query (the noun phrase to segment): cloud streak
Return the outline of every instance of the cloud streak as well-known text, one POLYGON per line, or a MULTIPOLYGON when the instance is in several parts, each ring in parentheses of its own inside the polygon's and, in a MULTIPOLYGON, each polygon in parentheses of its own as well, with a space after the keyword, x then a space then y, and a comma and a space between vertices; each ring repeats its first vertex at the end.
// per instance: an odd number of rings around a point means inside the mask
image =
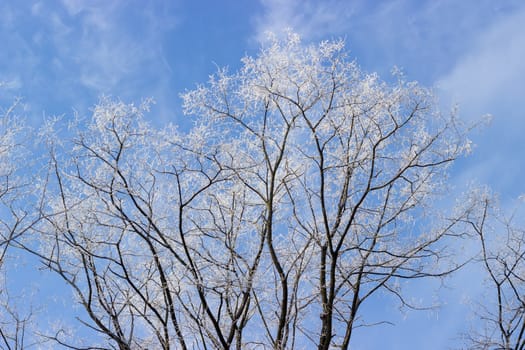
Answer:
POLYGON ((361 1, 350 2, 337 0, 320 1, 310 0, 260 0, 264 10, 263 14, 255 18, 255 36, 258 41, 264 41, 266 32, 271 32, 282 33, 287 29, 291 29, 300 34, 305 38, 312 40, 324 39, 327 35, 338 34, 345 29, 347 20, 351 17, 357 7, 360 7, 361 1))
POLYGON ((525 100, 522 95, 525 90, 525 31, 522 24, 525 20, 525 6, 518 11, 498 20, 485 30, 479 33, 478 37, 471 44, 467 53, 459 59, 450 71, 439 80, 438 84, 443 101, 459 103, 460 116, 470 121, 479 119, 483 114, 489 113, 494 115, 492 124, 475 137, 476 149, 472 158, 465 160, 464 165, 460 170, 462 178, 475 179, 482 183, 490 183, 497 191, 510 198, 514 198, 525 191, 525 187, 522 180, 522 169, 525 169, 525 160, 522 156, 523 142, 523 131, 525 127, 525 100))
POLYGON ((343 37, 361 65, 368 70, 380 72, 385 77, 394 65, 404 69, 408 75, 430 85, 449 71, 455 60, 469 50, 469 43, 477 37, 480 30, 506 17, 521 6, 521 1, 511 0, 496 4, 492 0, 465 1, 446 0, 438 1, 398 0, 376 2, 361 0, 352 1, 336 0, 323 1, 305 0, 261 0, 262 14, 256 16, 254 22, 255 38, 262 39, 265 31, 281 31, 286 28, 290 27, 301 35, 306 41, 324 39, 331 37, 343 37))
POLYGON ((0 80, 13 82, 33 106, 34 111, 46 110, 48 114, 70 112, 61 108, 73 106, 85 111, 94 104, 101 94, 114 94, 128 100, 139 100, 143 97, 161 95, 171 76, 170 68, 163 54, 163 38, 177 23, 172 11, 167 11, 170 2, 139 3, 131 1, 136 6, 124 1, 90 1, 64 0, 53 5, 40 1, 15 5, 9 2, 0 5, 0 40, 10 43, 0 56, 0 60, 8 63, 0 71, 0 80), (169 14, 162 14, 166 10, 169 14))
POLYGON ((525 71, 525 30, 522 25, 525 20, 525 7, 518 12, 502 19, 484 32, 480 34, 466 55, 459 59, 451 71, 439 80, 439 86, 471 112, 481 113, 489 108, 493 114, 496 110, 494 101, 506 96, 512 96, 516 103, 525 103, 522 99, 515 99, 517 93, 521 94, 525 87, 524 83, 525 71))

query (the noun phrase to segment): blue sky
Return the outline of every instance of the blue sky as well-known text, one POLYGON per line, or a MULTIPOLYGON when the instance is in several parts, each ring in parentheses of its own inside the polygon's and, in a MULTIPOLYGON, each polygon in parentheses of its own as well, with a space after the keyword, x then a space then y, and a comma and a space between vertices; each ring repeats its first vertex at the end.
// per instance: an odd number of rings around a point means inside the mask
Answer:
MULTIPOLYGON (((38 126, 44 116, 59 115, 71 116, 74 110, 85 116, 102 95, 115 96, 129 102, 152 96, 157 102, 149 116, 158 127, 170 122, 188 126, 188 122, 181 112, 179 93, 202 82, 220 66, 238 67, 242 55, 255 54, 266 31, 279 32, 288 27, 299 33, 305 42, 344 37, 350 52, 364 70, 377 72, 386 79, 393 66, 401 67, 407 78, 434 87, 446 109, 458 102, 460 116, 471 122, 488 113, 494 116, 490 126, 474 133, 472 137, 477 145, 473 155, 456 166, 451 180, 460 187, 469 180, 491 185, 507 203, 525 192, 525 183, 522 178, 525 167, 524 147, 525 110, 525 3, 520 0, 376 0, 195 0, 149 1, 71 0, 25 1, 5 0, 0 3, 0 81, 5 82, 0 101, 7 101, 17 96, 23 97, 25 115, 32 125, 38 126)), ((355 349, 379 349, 387 342, 389 348, 404 349, 409 336, 414 348, 441 349, 452 343, 458 328, 468 321, 465 307, 459 303, 469 295, 451 295, 443 311, 418 314, 410 313, 399 319, 395 310, 386 306, 384 312, 391 315, 401 327, 385 327, 364 330, 356 339, 355 349)))

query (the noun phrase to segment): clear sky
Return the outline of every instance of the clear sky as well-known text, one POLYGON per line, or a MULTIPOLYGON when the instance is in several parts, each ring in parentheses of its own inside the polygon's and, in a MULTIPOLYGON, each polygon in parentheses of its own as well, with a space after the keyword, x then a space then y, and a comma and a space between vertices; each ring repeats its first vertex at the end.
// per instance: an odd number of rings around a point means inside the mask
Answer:
MULTIPOLYGON (((157 127, 169 122, 188 125, 181 111, 179 93, 203 82, 220 66, 239 67, 242 55, 256 53, 265 32, 292 28, 307 42, 344 37, 351 55, 365 71, 376 71, 387 80, 393 66, 401 67, 407 78, 435 88, 446 109, 458 102, 460 116, 471 122, 485 114, 493 114, 493 123, 472 136, 477 146, 469 159, 462 160, 454 170, 452 181, 460 186, 471 180, 491 185, 507 204, 525 192, 525 183, 522 179, 525 169, 525 137, 525 3, 521 0, 236 0, 153 0, 149 1, 73 0, 2 0, 0 4, 0 79, 4 84, 0 101, 8 101, 17 96, 23 97, 25 114, 36 127, 46 115, 72 116, 74 110, 85 116, 102 95, 110 95, 131 103, 151 96, 157 102, 150 115, 157 127)), ((405 349, 407 343, 412 348, 441 349, 454 343, 456 333, 468 320, 459 303, 470 296, 453 294, 442 311, 419 314, 410 313, 400 318, 388 305, 383 312, 400 327, 382 326, 357 333, 355 349, 405 349)))

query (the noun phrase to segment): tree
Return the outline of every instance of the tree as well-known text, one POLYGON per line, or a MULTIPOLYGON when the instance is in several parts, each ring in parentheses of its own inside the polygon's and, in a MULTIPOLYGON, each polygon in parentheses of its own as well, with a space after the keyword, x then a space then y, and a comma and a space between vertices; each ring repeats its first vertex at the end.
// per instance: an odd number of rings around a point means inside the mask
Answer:
MULTIPOLYGON (((223 68, 206 84, 182 95, 186 114, 195 116, 195 126, 186 134, 171 126, 156 131, 142 118, 148 104, 139 107, 105 99, 94 109, 93 118, 77 128, 71 145, 51 142, 50 171, 40 210, 41 221, 34 228, 42 246, 29 249, 72 288, 86 313, 81 323, 104 337, 94 348, 275 349, 310 347, 348 349, 354 328, 367 323, 361 306, 379 293, 391 294, 403 305, 411 307, 401 287, 404 280, 444 276, 460 266, 453 261, 455 240, 461 235, 455 225, 465 221, 465 212, 442 216, 433 204, 446 190, 447 167, 470 148, 463 129, 454 115, 442 115, 430 91, 397 75, 394 84, 383 82, 374 74, 365 74, 346 55, 342 41, 323 42, 314 46, 303 45, 293 33, 285 40, 274 40, 255 57, 244 57, 242 69, 232 74, 223 68)), ((50 337, 72 348, 84 348, 88 345, 72 342, 62 330, 50 337)))
MULTIPOLYGON (((14 191, 16 191, 19 184, 14 179, 14 174, 16 171, 16 163, 15 158, 20 147, 17 136, 22 127, 13 114, 18 103, 15 103, 6 109, 0 111, 0 199, 2 206, 2 211, 11 209, 10 200, 14 191)), ((15 234, 14 225, 2 216, 0 219, 0 268, 4 260, 9 242, 13 239, 15 234)))
POLYGON ((31 312, 24 312, 13 302, 16 298, 11 297, 8 288, 5 267, 8 256, 8 250, 13 242, 18 239, 28 228, 28 216, 21 206, 16 205, 22 195, 23 182, 18 172, 21 167, 21 160, 24 153, 24 148, 20 140, 25 127, 16 112, 21 101, 17 100, 4 109, 0 109, 0 347, 11 350, 26 348, 31 345, 27 340, 26 333, 31 317, 31 312))
POLYGON ((507 218, 499 209, 496 200, 488 191, 478 192, 476 200, 479 209, 472 212, 468 221, 477 236, 481 247, 481 251, 479 260, 486 275, 486 289, 487 295, 477 311, 481 324, 477 327, 466 337, 472 349, 493 349, 512 350, 525 349, 525 231, 514 214, 507 218))

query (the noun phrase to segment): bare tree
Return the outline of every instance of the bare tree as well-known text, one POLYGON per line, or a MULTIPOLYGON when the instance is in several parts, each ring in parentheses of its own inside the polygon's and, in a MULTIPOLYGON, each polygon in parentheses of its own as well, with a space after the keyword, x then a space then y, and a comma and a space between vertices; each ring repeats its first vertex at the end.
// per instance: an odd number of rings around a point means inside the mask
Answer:
POLYGON ((7 108, 0 110, 0 348, 10 350, 27 348, 31 346, 30 337, 26 335, 32 312, 20 307, 14 300, 18 300, 18 296, 14 297, 10 296, 6 267, 9 254, 8 250, 14 241, 20 237, 28 228, 28 216, 21 206, 16 204, 21 200, 23 184, 19 173, 24 152, 21 142, 25 128, 16 112, 20 102, 18 99, 7 108))
POLYGON ((516 219, 515 214, 508 217, 501 213, 493 196, 486 191, 477 198, 478 209, 469 216, 469 223, 476 234, 481 247, 480 261, 486 274, 484 288, 487 294, 483 302, 479 304, 477 314, 480 320, 466 337, 472 349, 491 349, 514 350, 525 349, 525 231, 520 224, 520 215, 516 219))
POLYGON ((41 342, 35 336, 32 325, 34 314, 30 306, 22 307, 24 304, 27 306, 27 298, 21 295, 11 296, 6 284, 5 274, 0 277, 0 282, 3 286, 0 292, 0 309, 2 314, 0 317, 0 348, 10 350, 19 350, 28 349, 35 346, 41 342))
MULTIPOLYGON (((39 256, 47 267, 61 276, 73 289, 89 318, 80 322, 105 335, 108 341, 120 349, 137 348, 195 348, 199 344, 205 348, 229 348, 234 343, 238 349, 242 346, 241 335, 249 317, 252 279, 260 259, 262 245, 240 236, 259 221, 249 203, 249 196, 244 188, 236 188, 218 161, 217 151, 206 139, 205 130, 197 129, 184 137, 170 127, 161 132, 153 130, 142 119, 141 114, 146 106, 138 108, 118 102, 104 101, 95 109, 93 119, 87 131, 78 131, 71 154, 58 156, 58 143, 51 146, 51 167, 40 211, 43 219, 35 229, 43 243, 38 249, 26 248, 39 256)), ((67 334, 61 330, 50 336, 63 345, 77 346, 62 338, 67 334)))
POLYGON ((60 332, 50 336, 60 343, 73 348, 247 349, 252 348, 290 349, 315 346, 320 349, 349 348, 353 330, 367 321, 360 307, 379 292, 392 295, 402 304, 410 307, 399 281, 429 277, 442 277, 459 267, 453 261, 457 222, 465 222, 464 212, 448 217, 440 216, 433 202, 446 192, 447 167, 470 147, 455 116, 441 114, 430 91, 398 76, 396 82, 388 85, 373 74, 367 76, 345 55, 343 42, 338 41, 305 47, 293 33, 284 41, 274 40, 255 57, 244 57, 242 69, 233 74, 221 69, 207 84, 183 95, 185 112, 196 117, 195 127, 185 134, 171 126, 157 131, 141 118, 148 106, 139 107, 105 99, 95 108, 92 119, 78 126, 72 144, 52 143, 49 175, 39 211, 43 220, 34 228, 42 243, 38 249, 28 248, 71 286, 86 313, 80 322, 104 337, 99 344, 77 344, 60 332))
MULTIPOLYGON (((14 178, 14 174, 17 169, 16 157, 20 149, 18 133, 20 133, 22 126, 16 119, 14 113, 17 103, 15 103, 6 109, 0 111, 0 199, 2 206, 2 212, 6 212, 11 211, 11 200, 14 193, 19 185, 14 178)), ((16 231, 12 222, 6 216, 2 215, 0 218, 0 268, 5 257, 9 243, 14 237, 16 231)))

